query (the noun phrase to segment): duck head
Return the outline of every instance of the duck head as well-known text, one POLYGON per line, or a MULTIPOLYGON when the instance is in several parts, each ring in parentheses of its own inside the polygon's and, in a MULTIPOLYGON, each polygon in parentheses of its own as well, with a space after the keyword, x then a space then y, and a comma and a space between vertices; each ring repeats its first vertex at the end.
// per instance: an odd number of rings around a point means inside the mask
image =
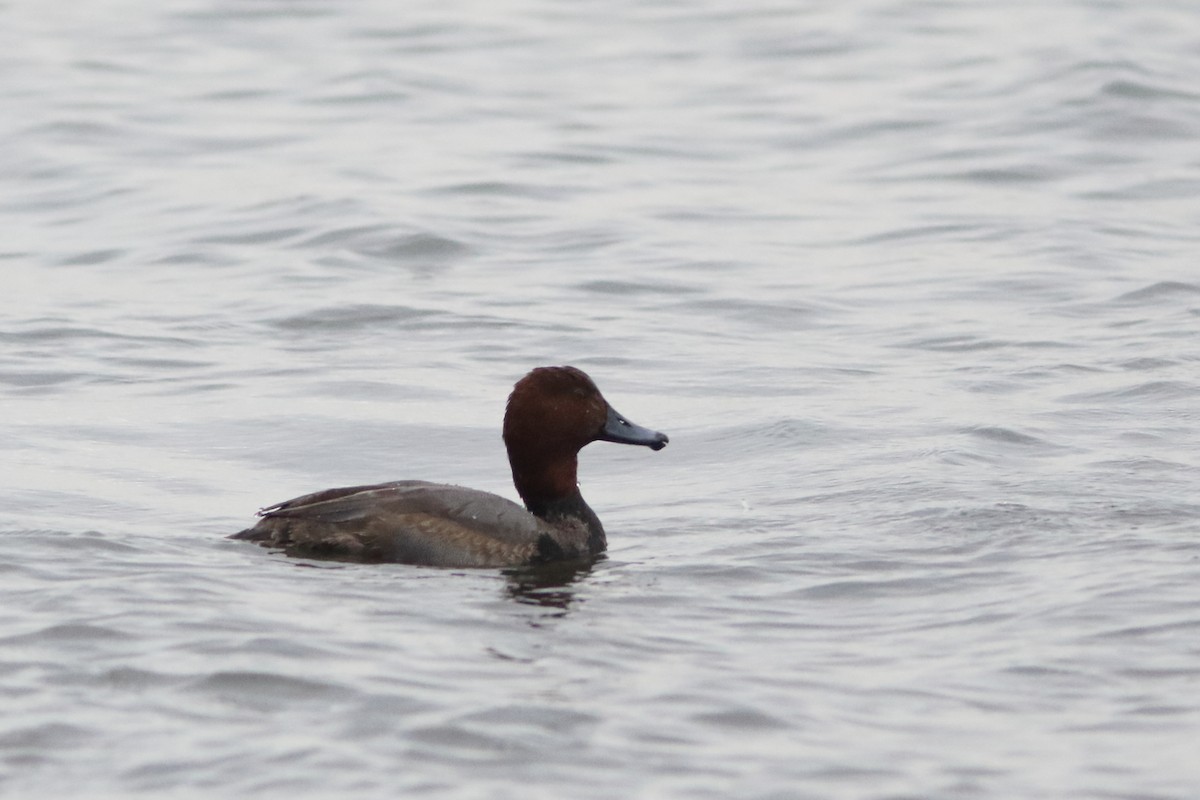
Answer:
POLYGON ((526 505, 533 513, 578 492, 577 463, 579 450, 594 440, 645 446, 657 451, 666 446, 669 440, 666 435, 632 423, 609 405, 589 376, 576 367, 537 367, 517 382, 508 400, 503 429, 503 433, 515 485, 526 505))

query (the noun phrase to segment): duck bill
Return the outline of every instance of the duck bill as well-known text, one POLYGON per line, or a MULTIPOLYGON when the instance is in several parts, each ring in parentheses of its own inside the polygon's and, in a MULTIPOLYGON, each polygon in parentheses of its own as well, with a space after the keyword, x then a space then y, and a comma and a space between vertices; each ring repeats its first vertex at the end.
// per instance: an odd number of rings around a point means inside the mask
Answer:
POLYGON ((626 444, 647 446, 656 451, 660 450, 665 447, 669 440, 665 434, 642 427, 629 421, 609 406, 606 421, 597 438, 597 440, 626 444))

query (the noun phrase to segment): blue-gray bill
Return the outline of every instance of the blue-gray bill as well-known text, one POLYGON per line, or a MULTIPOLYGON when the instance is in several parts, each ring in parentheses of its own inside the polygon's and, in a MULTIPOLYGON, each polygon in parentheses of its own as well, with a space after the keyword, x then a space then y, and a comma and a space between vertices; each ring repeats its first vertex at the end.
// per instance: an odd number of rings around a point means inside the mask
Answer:
POLYGON ((656 451, 660 450, 666 446, 669 440, 667 435, 640 426, 627 420, 609 405, 606 421, 599 434, 598 440, 618 443, 647 446, 656 451))

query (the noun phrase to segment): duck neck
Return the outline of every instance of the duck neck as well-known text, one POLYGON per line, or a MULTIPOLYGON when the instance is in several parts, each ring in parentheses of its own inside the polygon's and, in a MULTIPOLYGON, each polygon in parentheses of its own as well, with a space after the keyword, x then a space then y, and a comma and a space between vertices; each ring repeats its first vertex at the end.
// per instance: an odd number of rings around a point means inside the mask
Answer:
POLYGON ((537 509, 527 503, 529 510, 538 517, 551 523, 562 520, 573 519, 582 522, 588 530, 588 549, 591 554, 597 555, 605 551, 607 546, 606 536, 600 520, 583 498, 577 487, 569 496, 544 503, 537 509))
POLYGON ((577 483, 577 457, 573 455, 568 458, 557 459, 541 469, 531 468, 517 459, 510 458, 514 484, 526 507, 532 514, 550 523, 569 518, 582 522, 589 531, 588 548, 595 555, 606 550, 606 537, 599 519, 583 498, 577 483))

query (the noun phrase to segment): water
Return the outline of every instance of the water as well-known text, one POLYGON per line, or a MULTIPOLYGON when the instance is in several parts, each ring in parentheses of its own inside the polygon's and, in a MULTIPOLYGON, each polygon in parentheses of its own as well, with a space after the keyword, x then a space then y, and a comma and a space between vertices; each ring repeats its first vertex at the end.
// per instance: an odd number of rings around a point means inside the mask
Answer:
POLYGON ((101 0, 69 9, 18 1, 0 9, 1 364, 5 477, 0 495, 0 794, 13 797, 1192 798, 1199 784, 1200 658, 1199 346, 1200 58, 1191 3, 1102 0, 998 6, 969 2, 381 3, 101 0), (661 454, 597 444, 583 453, 584 492, 609 529, 610 555, 589 570, 510 573, 298 562, 226 538, 263 505, 322 487, 409 477, 456 482, 513 496, 498 430, 507 390, 531 365, 569 362, 587 369, 619 410, 673 438, 661 454))

